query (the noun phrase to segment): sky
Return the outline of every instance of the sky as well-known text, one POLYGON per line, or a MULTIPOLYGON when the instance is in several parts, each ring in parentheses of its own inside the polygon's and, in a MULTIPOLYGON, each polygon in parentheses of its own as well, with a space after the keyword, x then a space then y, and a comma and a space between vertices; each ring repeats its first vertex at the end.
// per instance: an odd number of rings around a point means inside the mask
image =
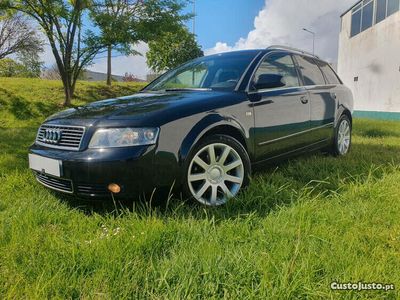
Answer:
MULTIPOLYGON (((287 45, 303 49, 312 52, 312 35, 302 30, 304 27, 316 33, 315 48, 316 54, 332 63, 337 63, 338 39, 340 27, 340 15, 354 4, 357 0, 224 0, 196 0, 196 20, 195 31, 198 41, 206 55, 226 51, 257 48, 265 48, 273 44, 287 45)), ((113 57, 113 74, 122 75, 128 72, 144 79, 149 72, 146 62, 145 55, 148 48, 146 44, 137 44, 137 49, 143 56, 126 57, 122 56, 113 57)), ((106 72, 106 60, 103 53, 96 58, 93 65, 89 67, 90 70, 102 72, 106 72)), ((51 58, 51 53, 48 49, 44 55, 47 66, 51 58)), ((190 4, 186 11, 191 12, 193 8, 190 4)), ((188 27, 192 31, 192 22, 188 22, 188 27)))

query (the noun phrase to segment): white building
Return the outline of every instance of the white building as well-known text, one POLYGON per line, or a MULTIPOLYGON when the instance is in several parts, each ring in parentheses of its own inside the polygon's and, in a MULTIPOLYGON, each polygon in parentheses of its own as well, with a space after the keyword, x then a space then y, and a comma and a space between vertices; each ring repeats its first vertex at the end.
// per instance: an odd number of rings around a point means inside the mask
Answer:
POLYGON ((353 91, 355 102, 355 109, 360 115, 393 116, 400 118, 400 103, 400 0, 364 0, 358 2, 341 16, 341 30, 339 42, 338 72, 345 84, 353 91))

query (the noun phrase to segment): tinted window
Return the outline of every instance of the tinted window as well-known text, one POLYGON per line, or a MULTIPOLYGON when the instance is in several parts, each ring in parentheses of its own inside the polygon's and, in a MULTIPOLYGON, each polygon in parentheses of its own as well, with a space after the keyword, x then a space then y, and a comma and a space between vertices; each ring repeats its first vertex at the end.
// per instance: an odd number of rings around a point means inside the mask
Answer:
POLYGON ((374 3, 372 0, 371 2, 363 7, 362 14, 362 24, 361 31, 363 31, 371 27, 373 23, 373 17, 374 3))
POLYGON ((361 10, 358 11, 352 15, 351 32, 351 36, 354 36, 360 33, 361 23, 361 10))
POLYGON ((386 17, 386 8, 387 0, 377 0, 376 9, 376 23, 377 23, 385 19, 386 17))
POLYGON ((307 85, 326 85, 325 80, 322 73, 321 72, 320 68, 316 65, 313 59, 309 57, 297 56, 296 57, 297 61, 298 61, 301 72, 303 76, 304 84, 307 85))
POLYGON ((262 75, 278 75, 282 76, 282 87, 296 87, 300 85, 299 80, 295 66, 291 56, 287 54, 280 54, 272 54, 267 56, 261 64, 254 76, 253 83, 257 82, 258 78, 262 75))
POLYGON ((387 12, 387 16, 389 16, 398 11, 399 9, 399 0, 388 0, 387 12))
POLYGON ((333 84, 340 84, 340 81, 335 73, 332 69, 327 63, 321 61, 317 63, 325 75, 326 79, 327 79, 328 83, 333 84))

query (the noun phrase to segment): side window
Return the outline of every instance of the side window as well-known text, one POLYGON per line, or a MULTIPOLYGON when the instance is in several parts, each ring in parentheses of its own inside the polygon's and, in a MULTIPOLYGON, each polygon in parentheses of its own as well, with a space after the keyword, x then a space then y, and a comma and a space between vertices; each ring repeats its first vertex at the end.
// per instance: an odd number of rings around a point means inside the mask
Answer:
POLYGON ((314 85, 325 85, 326 83, 322 73, 320 69, 311 57, 300 56, 296 56, 303 78, 305 86, 314 85))
POLYGON ((326 78, 329 84, 340 84, 340 81, 336 74, 329 65, 330 64, 324 63, 326 62, 319 61, 318 64, 321 69, 325 75, 326 78))
POLYGON ((252 82, 252 89, 262 89, 275 88, 296 87, 300 85, 298 75, 291 55, 282 53, 275 53, 267 56, 261 64, 256 72, 252 82), (258 86, 256 85, 261 82, 263 83, 258 86))

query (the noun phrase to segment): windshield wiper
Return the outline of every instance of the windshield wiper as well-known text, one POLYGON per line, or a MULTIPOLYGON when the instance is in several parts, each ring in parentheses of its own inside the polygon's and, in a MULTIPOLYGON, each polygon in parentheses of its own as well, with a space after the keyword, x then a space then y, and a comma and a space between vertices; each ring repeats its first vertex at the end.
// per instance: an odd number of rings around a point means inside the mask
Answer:
POLYGON ((207 88, 171 88, 169 89, 165 89, 166 92, 181 91, 210 91, 213 89, 207 88))

